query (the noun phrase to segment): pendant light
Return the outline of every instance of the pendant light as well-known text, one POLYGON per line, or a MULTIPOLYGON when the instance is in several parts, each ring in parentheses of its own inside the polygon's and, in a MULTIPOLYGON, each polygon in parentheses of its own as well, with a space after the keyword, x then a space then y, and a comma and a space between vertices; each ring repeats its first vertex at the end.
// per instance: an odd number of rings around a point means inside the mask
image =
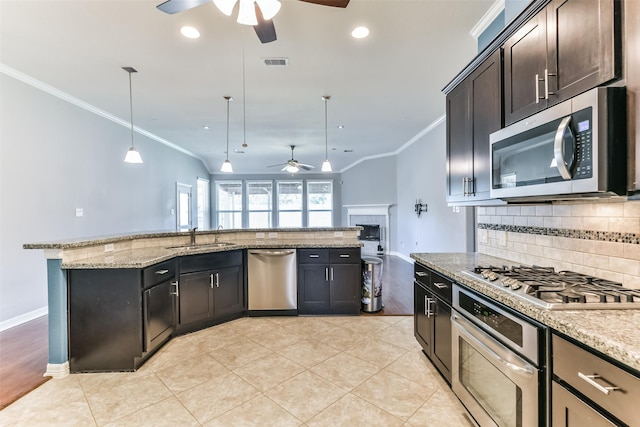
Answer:
POLYGON ((226 126, 227 124, 226 133, 226 159, 223 163, 221 168, 221 172, 229 173, 233 172, 232 166, 229 160, 229 107, 229 103, 234 99, 230 96, 223 96, 227 103, 227 117, 226 126))
POLYGON ((143 163, 140 153, 135 149, 134 144, 134 133, 133 116, 132 97, 132 93, 131 74, 137 72, 133 67, 122 67, 129 75, 129 81, 130 103, 130 116, 131 138, 131 146, 127 152, 124 161, 127 163, 143 163))
POLYGON ((326 95, 321 97, 325 104, 325 159, 322 165, 321 170, 323 172, 331 172, 332 168, 330 163, 328 159, 328 148, 327 125, 327 103, 330 98, 330 96, 326 95))

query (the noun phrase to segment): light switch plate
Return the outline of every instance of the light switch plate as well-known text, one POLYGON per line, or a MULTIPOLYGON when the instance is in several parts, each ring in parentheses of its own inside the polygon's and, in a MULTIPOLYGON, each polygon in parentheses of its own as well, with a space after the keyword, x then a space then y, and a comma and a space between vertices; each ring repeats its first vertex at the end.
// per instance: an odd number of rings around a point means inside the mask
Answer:
POLYGON ((82 217, 83 215, 83 208, 76 208, 75 212, 75 216, 78 217, 82 217))

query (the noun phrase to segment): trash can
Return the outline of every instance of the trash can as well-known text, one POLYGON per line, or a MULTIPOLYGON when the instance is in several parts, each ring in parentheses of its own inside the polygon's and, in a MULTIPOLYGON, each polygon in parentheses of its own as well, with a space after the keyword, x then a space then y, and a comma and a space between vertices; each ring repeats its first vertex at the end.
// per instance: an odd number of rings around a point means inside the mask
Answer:
POLYGON ((382 299, 382 284, 383 262, 381 258, 369 256, 364 256, 361 261, 362 269, 362 310, 366 312, 375 312, 379 311, 383 308, 382 299))

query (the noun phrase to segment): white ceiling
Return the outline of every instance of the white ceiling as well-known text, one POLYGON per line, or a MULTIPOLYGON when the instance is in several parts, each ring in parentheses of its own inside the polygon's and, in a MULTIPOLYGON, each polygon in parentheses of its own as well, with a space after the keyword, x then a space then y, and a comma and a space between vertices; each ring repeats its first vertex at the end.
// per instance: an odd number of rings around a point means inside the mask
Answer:
MULTIPOLYGON (((128 74, 120 68, 131 65, 139 72, 133 75, 134 125, 203 159, 210 171, 216 174, 226 155, 226 94, 235 97, 230 106, 230 159, 236 173, 276 173, 280 168, 266 168, 290 159, 290 144, 296 145, 295 159, 320 167, 325 152, 324 111, 323 95, 328 95, 328 129, 329 155, 334 171, 341 171, 363 158, 393 152, 411 140, 444 113, 443 87, 475 56, 476 42, 468 32, 490 7, 494 0, 352 0, 346 9, 319 6, 294 0, 282 0, 281 12, 273 19, 279 40, 261 45, 253 29, 236 23, 234 17, 225 17, 211 2, 172 16, 154 8, 163 0, 0 0, 0 63, 129 122, 128 74), (288 57, 289 67, 267 68, 261 60, 267 57, 288 57), (195 40, 184 38, 178 30, 185 24, 199 28, 202 37, 195 40), (349 33, 357 25, 367 25, 372 32, 367 39, 353 39, 349 33), (246 148, 242 148, 243 138, 243 113, 246 109, 246 148), (243 103, 243 49, 244 53, 245 90, 243 103), (244 154, 233 153, 235 148, 245 150, 244 154)), ((130 140, 124 140, 114 148, 126 152, 130 140)))

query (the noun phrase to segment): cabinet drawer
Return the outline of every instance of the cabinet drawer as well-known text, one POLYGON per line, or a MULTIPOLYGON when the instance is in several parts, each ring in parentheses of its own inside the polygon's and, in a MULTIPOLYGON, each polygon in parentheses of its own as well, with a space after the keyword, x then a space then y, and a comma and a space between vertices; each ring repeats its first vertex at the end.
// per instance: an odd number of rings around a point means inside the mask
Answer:
POLYGON ((167 280, 172 279, 176 276, 176 259, 164 262, 148 267, 143 270, 143 288, 145 289, 156 284, 167 280))
POLYGON ((640 399, 640 379, 603 359, 553 334, 552 341, 553 359, 553 373, 557 377, 625 423, 632 425, 636 420, 636 407, 640 399), (619 389, 610 389, 607 395, 605 387, 616 387, 619 389))
POLYGON ((452 282, 450 279, 443 276, 437 273, 432 271, 431 274, 430 289, 438 296, 449 304, 451 304, 452 300, 452 282))
POLYGON ((221 252, 185 256, 180 258, 180 273, 187 273, 222 268, 238 265, 242 265, 242 251, 236 250, 237 251, 221 252))
POLYGON ((427 268, 417 263, 414 263, 414 279, 422 285, 422 287, 427 288, 430 282, 430 270, 427 268))
POLYGON ((329 250, 321 248, 319 249, 298 249, 298 259, 300 264, 329 264, 329 250))
POLYGON ((346 248, 342 249, 331 249, 329 252, 329 259, 331 264, 360 264, 361 260, 360 248, 346 248))

